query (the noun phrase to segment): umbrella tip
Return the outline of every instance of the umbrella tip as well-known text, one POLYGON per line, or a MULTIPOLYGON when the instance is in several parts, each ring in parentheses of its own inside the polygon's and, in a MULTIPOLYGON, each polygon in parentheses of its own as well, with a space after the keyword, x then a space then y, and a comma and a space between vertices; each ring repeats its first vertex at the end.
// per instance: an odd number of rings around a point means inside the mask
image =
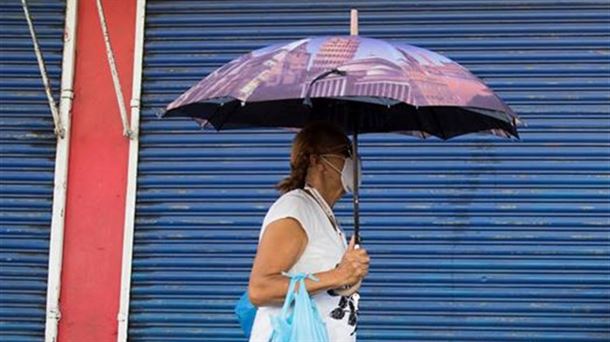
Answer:
POLYGON ((356 9, 351 9, 350 14, 350 35, 355 36, 359 35, 358 34, 358 10, 356 9))
POLYGON ((163 109, 161 109, 157 111, 155 115, 156 115, 157 119, 161 119, 165 116, 167 112, 163 109))

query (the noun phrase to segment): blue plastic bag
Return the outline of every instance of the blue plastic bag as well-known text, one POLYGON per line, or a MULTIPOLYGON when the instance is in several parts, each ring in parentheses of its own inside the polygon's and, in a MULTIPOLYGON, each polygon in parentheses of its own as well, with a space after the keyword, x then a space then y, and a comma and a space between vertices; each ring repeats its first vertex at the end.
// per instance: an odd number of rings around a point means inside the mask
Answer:
POLYGON ((284 273, 283 274, 291 277, 288 291, 280 314, 270 319, 273 327, 272 342, 302 342, 307 341, 324 342, 328 342, 329 340, 325 322, 323 321, 316 305, 307 292, 304 280, 306 277, 318 282, 318 279, 313 276, 302 273, 291 275, 284 273), (298 292, 293 291, 298 285, 298 292))
POLYGON ((237 302, 234 310, 237 317, 240 325, 246 336, 249 338, 256 315, 257 309, 249 300, 248 292, 246 291, 240 298, 237 302))

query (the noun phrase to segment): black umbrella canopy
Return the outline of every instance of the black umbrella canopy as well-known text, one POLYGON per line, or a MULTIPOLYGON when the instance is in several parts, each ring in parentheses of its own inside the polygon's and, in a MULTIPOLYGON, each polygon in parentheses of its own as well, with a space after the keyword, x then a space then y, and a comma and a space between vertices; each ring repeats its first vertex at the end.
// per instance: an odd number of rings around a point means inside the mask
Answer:
POLYGON ((296 99, 243 103, 237 100, 229 100, 221 105, 208 102, 190 104, 167 112, 163 117, 186 116, 194 118, 204 127, 211 126, 217 130, 263 127, 302 128, 309 122, 321 120, 328 121, 340 127, 348 134, 353 134, 356 130, 360 133, 372 133, 393 132, 423 137, 434 136, 444 140, 470 133, 492 134, 502 136, 519 138, 516 119, 503 113, 479 108, 450 106, 430 106, 418 107, 389 99, 379 99, 388 103, 377 103, 339 98, 313 98, 310 105, 305 105, 303 99, 296 99))

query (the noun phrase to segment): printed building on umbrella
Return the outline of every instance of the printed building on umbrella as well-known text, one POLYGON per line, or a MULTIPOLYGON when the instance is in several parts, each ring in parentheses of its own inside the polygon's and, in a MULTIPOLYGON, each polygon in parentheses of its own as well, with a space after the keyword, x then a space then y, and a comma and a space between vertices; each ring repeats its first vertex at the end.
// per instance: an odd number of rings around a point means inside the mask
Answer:
POLYGON ((359 46, 359 42, 354 40, 347 39, 340 37, 337 37, 326 40, 320 48, 310 67, 310 74, 312 78, 321 73, 336 67, 352 59, 355 55, 359 46))
MULTIPOLYGON (((360 291, 358 341, 576 341, 605 342, 610 341, 610 228, 609 85, 607 81, 610 29, 608 0, 568 1, 527 0, 487 1, 388 1, 324 2, 209 0, 179 2, 167 0, 124 1, 28 0, 30 17, 38 37, 54 97, 59 103, 65 136, 54 136, 54 123, 21 2, 0 1, 1 50, 0 165, 0 341, 30 342, 245 341, 233 312, 235 301, 245 291, 264 215, 279 194, 272 187, 289 172, 290 148, 295 132, 271 129, 210 132, 185 119, 159 120, 155 115, 204 76, 248 51, 309 36, 348 34, 350 5, 360 6, 360 34, 440 51, 486 81, 528 124, 520 128, 521 142, 472 135, 447 142, 390 134, 363 135, 360 139, 364 176, 361 192, 362 239, 372 259, 370 271, 360 291), (123 126, 96 4, 101 2, 128 117, 123 126), (133 128, 130 138, 122 135, 124 128, 133 128)), ((449 100, 438 94, 476 85, 467 78, 443 86, 443 76, 463 73, 451 65, 442 65, 445 58, 421 59, 414 48, 408 68, 401 70, 358 54, 358 44, 341 36, 320 47, 321 53, 313 57, 304 41, 272 56, 266 48, 255 53, 253 63, 269 62, 251 84, 242 77, 259 69, 257 65, 234 67, 229 78, 243 90, 237 95, 256 99, 258 87, 286 87, 296 97, 305 95, 314 77, 343 64, 348 76, 329 75, 312 85, 311 96, 339 95, 352 86, 357 96, 391 90, 394 97, 438 103, 449 100), (408 74, 419 86, 392 81, 402 72, 408 74), (354 85, 349 75, 365 75, 354 85)), ((334 208, 348 236, 352 229, 350 196, 343 197, 334 208)), ((211 78, 185 97, 201 89, 211 94, 223 94, 229 85, 211 78)), ((460 98, 465 105, 481 100, 460 98)))

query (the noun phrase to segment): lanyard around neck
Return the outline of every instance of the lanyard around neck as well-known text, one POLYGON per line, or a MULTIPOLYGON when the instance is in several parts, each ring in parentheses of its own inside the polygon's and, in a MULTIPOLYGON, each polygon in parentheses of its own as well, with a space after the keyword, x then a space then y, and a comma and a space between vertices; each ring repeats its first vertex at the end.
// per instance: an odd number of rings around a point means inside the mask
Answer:
POLYGON ((306 185, 303 190, 313 198, 318 204, 325 213, 327 217, 331 223, 336 232, 342 235, 339 225, 329 205, 325 201, 316 189, 310 186, 306 185))

